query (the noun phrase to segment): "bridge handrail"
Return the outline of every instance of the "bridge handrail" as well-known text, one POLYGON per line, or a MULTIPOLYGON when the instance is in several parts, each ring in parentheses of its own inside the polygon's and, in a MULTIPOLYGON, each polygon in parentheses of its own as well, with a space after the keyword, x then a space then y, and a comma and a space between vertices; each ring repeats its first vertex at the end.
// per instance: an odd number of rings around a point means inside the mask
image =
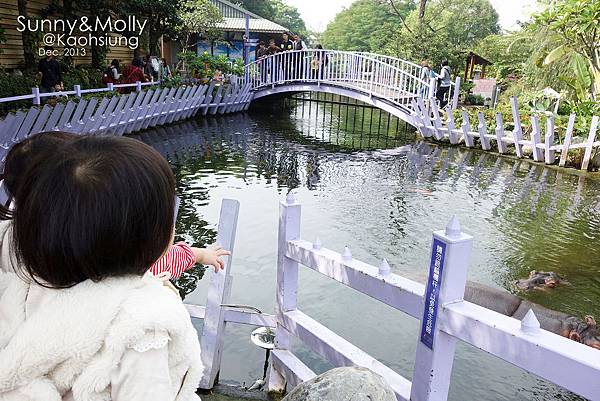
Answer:
POLYGON ((411 105, 406 96, 413 97, 431 89, 431 83, 421 79, 416 68, 409 64, 411 69, 407 71, 397 66, 389 64, 368 55, 354 52, 325 49, 310 49, 306 50, 293 50, 277 53, 254 61, 246 65, 245 79, 252 84, 253 89, 288 83, 301 82, 311 82, 324 83, 352 88, 366 93, 371 96, 376 96, 401 105, 411 105), (316 56, 320 63, 316 69, 311 65, 316 56))

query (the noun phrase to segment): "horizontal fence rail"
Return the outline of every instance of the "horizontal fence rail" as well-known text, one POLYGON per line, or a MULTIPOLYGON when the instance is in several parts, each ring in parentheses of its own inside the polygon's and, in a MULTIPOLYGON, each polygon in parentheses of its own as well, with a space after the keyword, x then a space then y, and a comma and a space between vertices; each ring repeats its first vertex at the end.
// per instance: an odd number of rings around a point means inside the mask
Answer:
POLYGON ((35 106, 26 111, 10 112, 0 123, 0 162, 4 161, 5 156, 12 145, 31 135, 44 131, 59 130, 76 133, 116 135, 121 135, 139 131, 151 127, 163 125, 189 118, 197 114, 221 114, 247 110, 253 97, 249 84, 239 85, 217 85, 214 81, 208 85, 202 85, 173 88, 151 88, 145 91, 136 91, 128 94, 107 96, 101 99, 97 98, 72 100, 52 106, 47 104, 42 107, 35 106))
MULTIPOLYGON (((600 383, 588 379, 600 375, 600 352, 587 346, 541 329, 532 310, 520 321, 463 300, 472 243, 472 237, 461 232, 457 219, 450 220, 445 230, 434 232, 429 278, 426 286, 390 273, 389 266, 385 260, 377 267, 355 260, 348 248, 341 254, 324 248, 318 239, 314 244, 299 239, 300 205, 290 196, 280 205, 280 223, 277 283, 277 332, 275 353, 291 353, 289 345, 292 337, 296 337, 335 366, 354 365, 366 367, 382 375, 395 391, 399 400, 443 400, 447 398, 456 341, 468 343, 534 374, 590 399, 600 399, 600 383), (412 381, 404 378, 301 312, 296 304, 298 264, 303 265, 422 321, 422 327, 418 344, 412 381)), ((284 384, 298 382, 300 375, 306 378, 306 367, 288 357, 291 365, 279 370, 276 363, 271 373, 270 388, 281 389, 284 384)))
MULTIPOLYGON (((226 270, 211 277, 207 306, 186 305, 192 317, 203 318, 212 316, 209 324, 205 323, 202 338, 222 336, 225 324, 229 322, 276 328, 275 348, 272 352, 268 385, 271 391, 289 391, 297 385, 317 375, 290 350, 294 337, 334 366, 358 366, 365 367, 381 375, 395 392, 398 400, 429 401, 447 400, 456 343, 462 341, 591 400, 600 400, 600 382, 592 379, 600 374, 600 351, 542 329, 533 312, 529 311, 521 321, 464 300, 464 294, 473 238, 462 232, 456 217, 444 229, 433 233, 428 281, 425 285, 393 274, 386 260, 377 267, 354 259, 348 247, 341 253, 325 248, 319 239, 313 242, 300 239, 300 206, 291 193, 280 205, 278 241, 276 305, 275 315, 261 313, 248 306, 230 311, 228 304, 232 278, 229 263, 226 270), (421 321, 412 379, 404 377, 298 309, 297 302, 299 264, 303 265, 421 321)), ((211 389, 220 368, 217 360, 208 361, 201 387, 211 389)), ((221 357, 223 345, 214 339, 203 345, 203 352, 221 357)), ((224 218, 237 222, 237 215, 224 218)), ((223 231, 228 236, 232 236, 230 228, 223 231)), ((222 210, 221 219, 228 215, 222 210)), ((236 227, 230 223, 223 227, 236 227)))
POLYGON ((463 143, 467 147, 472 148, 476 146, 476 139, 483 150, 490 151, 495 148, 498 153, 505 154, 511 152, 510 147, 518 158, 529 157, 529 151, 534 161, 541 162, 549 165, 557 163, 561 167, 565 166, 569 157, 569 152, 582 152, 580 169, 587 170, 591 165, 592 158, 600 147, 600 141, 596 139, 600 121, 600 116, 594 116, 591 120, 588 135, 582 142, 574 143, 574 129, 576 114, 571 114, 561 143, 556 143, 559 137, 553 115, 546 116, 545 127, 538 115, 532 115, 529 138, 525 138, 525 132, 519 111, 518 99, 513 96, 510 100, 514 127, 512 131, 505 131, 503 116, 499 111, 495 115, 495 127, 492 131, 488 131, 488 125, 482 112, 477 112, 477 119, 472 126, 466 109, 461 112, 462 123, 458 126, 451 110, 446 110, 444 119, 436 102, 426 102, 420 98, 413 100, 412 110, 413 124, 424 138, 430 138, 438 141, 447 140, 453 145, 463 143))

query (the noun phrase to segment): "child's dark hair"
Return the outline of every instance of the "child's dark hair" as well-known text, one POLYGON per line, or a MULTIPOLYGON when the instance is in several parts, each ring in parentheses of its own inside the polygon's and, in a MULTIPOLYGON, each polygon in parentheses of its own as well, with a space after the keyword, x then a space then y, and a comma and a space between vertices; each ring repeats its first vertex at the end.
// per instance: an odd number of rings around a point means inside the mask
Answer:
POLYGON ((175 180, 169 164, 158 152, 141 142, 130 138, 83 136, 66 145, 39 165, 29 169, 16 196, 19 202, 14 215, 14 240, 18 260, 30 277, 42 285, 53 288, 67 288, 89 279, 96 282, 110 276, 141 275, 160 257, 170 244, 174 224, 175 180))
POLYGON ((59 131, 50 131, 36 134, 29 137, 14 145, 9 151, 6 157, 3 174, 2 173, 3 184, 9 198, 6 205, 0 205, 0 220, 6 220, 12 218, 12 212, 8 207, 15 194, 18 190, 27 169, 43 161, 50 153, 55 152, 57 148, 67 143, 77 137, 75 134, 59 131))

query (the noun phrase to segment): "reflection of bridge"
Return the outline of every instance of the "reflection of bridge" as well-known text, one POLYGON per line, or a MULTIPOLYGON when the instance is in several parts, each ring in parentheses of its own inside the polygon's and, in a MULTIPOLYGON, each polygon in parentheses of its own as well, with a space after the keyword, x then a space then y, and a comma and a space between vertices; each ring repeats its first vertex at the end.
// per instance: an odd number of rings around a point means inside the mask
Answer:
MULTIPOLYGON (((435 92, 435 79, 425 81, 420 78, 421 69, 419 65, 393 57, 367 53, 311 49, 309 50, 280 52, 246 65, 246 79, 251 83, 255 99, 270 95, 289 92, 308 91, 331 93, 356 99, 384 110, 412 124, 415 120, 411 117, 414 101, 419 97, 427 97, 435 92)), ((458 93, 454 84, 448 96, 451 106, 455 107, 458 100, 458 93)))

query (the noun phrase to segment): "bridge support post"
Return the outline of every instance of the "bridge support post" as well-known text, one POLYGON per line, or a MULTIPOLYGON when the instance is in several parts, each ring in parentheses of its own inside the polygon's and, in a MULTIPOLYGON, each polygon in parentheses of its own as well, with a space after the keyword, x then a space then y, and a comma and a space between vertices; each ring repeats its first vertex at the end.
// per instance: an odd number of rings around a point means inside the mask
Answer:
POLYGON ((462 233, 458 219, 454 216, 447 225, 446 229, 434 232, 429 273, 424 300, 424 305, 419 342, 418 341, 411 391, 411 401, 442 401, 447 399, 456 343, 457 339, 439 330, 438 321, 444 318, 444 309, 446 305, 462 301, 463 299, 472 244, 472 236, 462 233))
MULTIPOLYGON (((301 209, 300 205, 294 198, 291 191, 285 200, 280 203, 279 214, 278 245, 277 268, 277 297, 276 301, 277 315, 277 321, 275 345, 275 350, 289 350, 291 339, 291 335, 282 324, 283 320, 283 314, 297 308, 298 270, 298 263, 286 256, 287 243, 292 240, 299 239, 300 235, 300 227, 301 209)), ((272 360, 268 384, 269 391, 283 391, 286 385, 284 377, 273 366, 272 360)))

